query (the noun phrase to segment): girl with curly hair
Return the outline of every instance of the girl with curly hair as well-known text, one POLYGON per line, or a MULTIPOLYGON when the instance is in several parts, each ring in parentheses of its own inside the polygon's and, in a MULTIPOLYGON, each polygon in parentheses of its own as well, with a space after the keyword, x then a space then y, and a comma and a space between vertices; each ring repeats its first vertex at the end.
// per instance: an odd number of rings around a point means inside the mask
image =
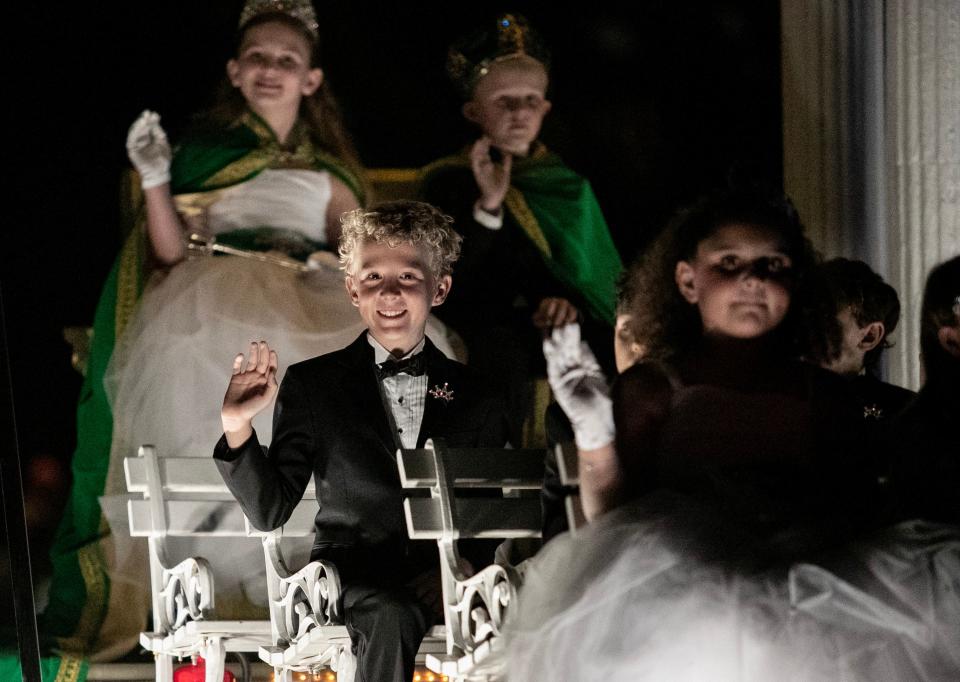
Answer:
POLYGON ((636 337, 645 339, 646 361, 620 376, 613 395, 618 457, 629 493, 666 485, 689 491, 721 504, 725 510, 770 529, 816 511, 820 505, 810 503, 847 477, 839 475, 855 458, 859 427, 856 411, 842 383, 801 358, 825 352, 832 319, 815 274, 816 257, 796 210, 783 194, 752 188, 712 193, 678 215, 634 273, 636 290, 644 292, 633 300, 631 327, 636 337), (827 469, 838 475, 822 476, 827 469))
POLYGON ((750 189, 713 194, 680 214, 632 272, 636 290, 630 319, 645 353, 642 360, 620 374, 608 395, 598 367, 574 330, 562 328, 545 343, 552 388, 574 427, 580 458, 580 498, 594 502, 592 523, 551 540, 525 568, 525 581, 509 626, 507 660, 511 680, 589 679, 596 676, 597 656, 582 653, 601 651, 603 677, 632 680, 933 679, 956 677, 957 593, 937 588, 956 580, 960 543, 958 527, 910 522, 880 529, 875 479, 862 456, 874 454, 861 433, 862 420, 840 377, 801 359, 824 341, 829 306, 822 313, 812 267, 815 259, 795 210, 783 196, 750 189))

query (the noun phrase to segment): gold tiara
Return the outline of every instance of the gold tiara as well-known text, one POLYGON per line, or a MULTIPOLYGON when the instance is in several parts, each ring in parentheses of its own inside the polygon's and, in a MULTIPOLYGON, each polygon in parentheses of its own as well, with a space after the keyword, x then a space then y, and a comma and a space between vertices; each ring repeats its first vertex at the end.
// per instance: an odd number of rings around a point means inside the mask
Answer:
POLYGON ((301 22, 315 38, 319 38, 319 27, 315 11, 311 0, 247 0, 241 12, 238 27, 241 31, 249 21, 262 14, 283 13, 301 22))
POLYGON ((549 71, 550 54, 539 34, 530 26, 523 16, 508 13, 497 16, 495 21, 455 42, 448 50, 446 66, 447 74, 465 98, 469 98, 477 82, 488 72, 490 67, 495 63, 520 56, 529 56, 542 64, 549 71))

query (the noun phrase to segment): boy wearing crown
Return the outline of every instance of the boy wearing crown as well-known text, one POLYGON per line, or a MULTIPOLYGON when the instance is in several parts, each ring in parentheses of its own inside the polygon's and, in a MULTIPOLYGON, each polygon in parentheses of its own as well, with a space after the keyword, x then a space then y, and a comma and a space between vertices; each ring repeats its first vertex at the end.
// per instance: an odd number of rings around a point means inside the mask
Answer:
POLYGON ((512 433, 515 443, 525 428, 524 444, 535 445, 538 439, 528 428, 544 405, 534 407, 532 379, 545 376, 540 346, 541 333, 579 318, 586 338, 600 358, 610 360, 616 281, 622 266, 590 184, 538 141, 541 125, 552 104, 547 98, 549 55, 540 38, 522 17, 506 13, 479 31, 455 43, 448 53, 447 71, 464 98, 463 116, 480 130, 480 136, 465 152, 438 160, 422 170, 420 196, 453 216, 456 229, 465 237, 458 273, 458 286, 439 316, 461 334, 467 346, 469 363, 502 380, 514 403, 510 413, 528 420, 525 426, 514 422, 512 433))
POLYGON ((430 309, 443 303, 451 289, 451 271, 460 249, 460 238, 449 225, 450 219, 426 203, 403 201, 382 204, 369 211, 358 209, 344 214, 339 251, 348 292, 367 328, 348 348, 290 366, 278 390, 276 379, 278 356, 265 342, 252 343, 248 357, 237 355, 221 413, 225 432, 213 455, 226 482, 254 527, 267 530, 282 526, 302 496, 311 474, 315 479, 319 510, 315 519, 316 536, 310 559, 332 560, 341 578, 344 616, 358 661, 357 680, 410 682, 416 651, 439 609, 438 559, 435 544, 407 539, 395 453, 398 448, 422 447, 428 438, 443 437, 451 447, 505 446, 507 439, 503 404, 477 372, 445 357, 424 334, 430 309), (276 394, 273 439, 265 457, 250 420, 269 405, 276 394))

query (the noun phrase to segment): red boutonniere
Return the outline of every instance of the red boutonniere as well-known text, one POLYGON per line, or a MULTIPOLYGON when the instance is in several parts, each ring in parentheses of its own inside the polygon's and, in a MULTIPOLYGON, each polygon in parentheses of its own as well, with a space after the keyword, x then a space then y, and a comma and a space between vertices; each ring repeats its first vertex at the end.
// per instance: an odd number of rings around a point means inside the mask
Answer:
POLYGON ((436 399, 440 399, 447 403, 452 402, 454 394, 454 390, 449 388, 448 383, 445 382, 442 387, 436 385, 428 391, 431 396, 436 399))

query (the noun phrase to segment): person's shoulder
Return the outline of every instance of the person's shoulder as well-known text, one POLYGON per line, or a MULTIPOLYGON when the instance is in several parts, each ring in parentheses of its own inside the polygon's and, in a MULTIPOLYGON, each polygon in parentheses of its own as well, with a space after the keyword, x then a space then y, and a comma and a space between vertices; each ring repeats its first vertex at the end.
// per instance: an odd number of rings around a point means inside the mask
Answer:
POLYGON ((460 170, 470 170, 470 162, 467 148, 463 148, 455 153, 441 157, 430 162, 419 169, 419 175, 421 179, 431 178, 443 175, 449 172, 460 170))
POLYGON ((420 193, 438 192, 452 185, 456 186, 473 178, 469 158, 463 149, 459 152, 440 158, 422 167, 418 174, 418 182, 420 193))
POLYGON ((431 352, 436 354, 434 362, 442 363, 444 380, 455 393, 455 397, 460 397, 478 402, 505 402, 506 397, 501 393, 493 379, 477 369, 444 355, 439 349, 433 346, 431 352))
POLYGON ((869 373, 854 377, 850 380, 855 393, 864 407, 865 414, 878 418, 889 418, 903 411, 916 396, 915 392, 899 386, 885 382, 869 373))
POLYGON ((807 393, 807 398, 816 404, 824 406, 825 411, 838 410, 859 414, 861 409, 860 402, 857 396, 855 388, 849 378, 821 367, 813 363, 800 360, 791 360, 791 366, 796 375, 805 381, 807 393))
POLYGON ((492 381, 486 375, 474 367, 465 364, 457 360, 448 357, 444 355, 438 350, 443 359, 444 366, 448 376, 457 380, 462 384, 481 387, 492 386, 492 381))
POLYGON ((332 365, 337 363, 337 356, 343 353, 343 349, 335 351, 303 360, 289 366, 286 375, 300 377, 323 371, 332 365))
POLYGON ((871 377, 873 386, 886 403, 898 410, 902 409, 912 401, 918 395, 915 391, 871 377))
POLYGON ((640 361, 623 372, 614 380, 611 391, 614 408, 615 419, 622 422, 632 413, 635 418, 641 415, 658 415, 662 417, 670 408, 675 398, 683 387, 679 374, 671 364, 655 361, 640 361))
POLYGON ((633 386, 653 388, 670 387, 678 387, 680 380, 677 370, 670 364, 658 361, 640 361, 620 373, 614 382, 614 386, 633 386))
POLYGON ((546 170, 567 180, 576 180, 589 183, 586 177, 568 164, 561 156, 542 142, 538 140, 532 144, 530 152, 526 157, 514 160, 514 173, 522 176, 528 171, 546 170))
POLYGON ((960 441, 960 430, 955 428, 954 423, 957 414, 960 414, 960 401, 953 394, 953 388, 948 396, 941 388, 928 382, 920 391, 912 395, 903 409, 895 416, 894 426, 908 431, 923 432, 939 430, 945 431, 952 431, 956 434, 955 438, 960 441))
POLYGON ((201 115, 194 118, 188 125, 175 149, 175 156, 186 156, 207 154, 214 150, 226 148, 256 146, 257 140, 256 135, 246 127, 238 123, 228 124, 210 117, 201 115))
POLYGON ((854 399, 853 387, 848 378, 813 363, 797 359, 791 359, 788 366, 795 376, 802 378, 815 396, 823 396, 836 395, 850 400, 854 399))
POLYGON ((359 364, 364 349, 362 345, 367 343, 364 332, 359 338, 346 347, 324 354, 300 361, 289 366, 285 376, 291 376, 299 380, 307 380, 312 377, 330 377, 331 373, 348 371, 359 364))

